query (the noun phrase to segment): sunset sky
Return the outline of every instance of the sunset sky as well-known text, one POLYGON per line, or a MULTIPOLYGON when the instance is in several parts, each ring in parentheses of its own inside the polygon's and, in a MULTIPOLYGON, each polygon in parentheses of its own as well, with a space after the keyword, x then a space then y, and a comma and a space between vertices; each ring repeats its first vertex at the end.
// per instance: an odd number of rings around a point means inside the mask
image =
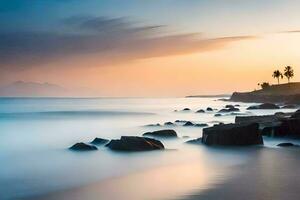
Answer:
POLYGON ((276 84, 276 80, 271 77, 273 70, 278 69, 283 70, 284 66, 291 65, 295 71, 295 76, 291 81, 300 81, 300 1, 290 0, 255 0, 249 1, 231 0, 46 0, 0 0, 0 86, 5 86, 17 80, 42 83, 47 82, 59 85, 74 91, 74 96, 85 94, 92 96, 182 96, 196 94, 217 94, 251 90, 258 88, 257 83, 265 81, 276 84))

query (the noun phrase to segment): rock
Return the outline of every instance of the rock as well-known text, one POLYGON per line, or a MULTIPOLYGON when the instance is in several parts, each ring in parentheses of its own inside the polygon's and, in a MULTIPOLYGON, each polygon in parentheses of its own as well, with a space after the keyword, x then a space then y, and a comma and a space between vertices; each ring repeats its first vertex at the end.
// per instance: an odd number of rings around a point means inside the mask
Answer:
POLYGON ((298 110, 293 114, 292 113, 291 118, 300 118, 300 109, 298 110))
POLYGON ((232 112, 237 112, 241 110, 237 108, 232 107, 234 108, 232 108, 222 109, 217 112, 221 113, 225 113, 232 112))
POLYGON ((91 143, 91 144, 98 145, 106 144, 109 140, 101 138, 97 138, 97 136, 91 143))
POLYGON ((179 123, 186 123, 188 121, 186 120, 177 120, 174 122, 179 123))
POLYGON ((293 104, 288 104, 281 107, 283 109, 293 109, 297 108, 297 106, 293 104))
POLYGON ((143 151, 158 150, 162 150, 164 149, 164 145, 159 141, 154 139, 145 137, 129 136, 123 136, 118 140, 111 140, 106 146, 111 149, 113 150, 120 151, 143 151))
POLYGON ((209 107, 205 110, 209 111, 213 111, 214 110, 210 107, 209 107))
POLYGON ((238 104, 233 105, 236 107, 240 107, 240 105, 238 104))
POLYGON ((77 143, 70 147, 69 149, 79 151, 86 151, 97 150, 97 147, 93 146, 94 145, 90 145, 80 142, 82 143, 77 143))
POLYGON ((297 146, 299 145, 295 145, 292 143, 281 143, 277 145, 277 146, 281 147, 286 147, 297 146))
POLYGON ((145 125, 149 127, 161 126, 158 122, 157 124, 153 124, 145 125))
POLYGON ((190 138, 190 136, 182 136, 183 139, 188 138, 190 138))
POLYGON ((247 108, 247 110, 260 109, 280 109, 280 107, 275 104, 269 103, 264 103, 259 105, 253 106, 251 106, 247 108))
POLYGON ((164 125, 167 126, 174 126, 175 124, 171 122, 165 122, 164 125))
POLYGON ((182 126, 194 126, 195 124, 189 121, 188 121, 182 126))
POLYGON ((202 138, 201 137, 199 138, 187 141, 186 143, 191 144, 202 144, 202 138))
POLYGON ((166 130, 162 130, 151 132, 147 132, 143 134, 143 136, 147 136, 160 137, 177 137, 177 133, 174 130, 170 129, 164 129, 166 130))
POLYGON ((206 112, 202 109, 201 109, 197 111, 195 112, 197 113, 204 113, 206 112))
POLYGON ((218 117, 223 116, 220 114, 218 113, 213 116, 218 117))
POLYGON ((259 127, 257 123, 252 123, 254 124, 229 124, 217 125, 213 127, 203 129, 203 134, 202 141, 204 144, 211 145, 252 145, 263 144, 263 140, 262 136, 259 131, 258 127, 259 127))
POLYGON ((228 108, 231 109, 235 107, 232 105, 226 105, 225 108, 228 108))
POLYGON ((183 111, 190 111, 192 109, 188 108, 184 108, 183 111))
POLYGON ((196 124, 193 126, 198 127, 205 127, 209 125, 205 123, 199 123, 201 124, 196 124))

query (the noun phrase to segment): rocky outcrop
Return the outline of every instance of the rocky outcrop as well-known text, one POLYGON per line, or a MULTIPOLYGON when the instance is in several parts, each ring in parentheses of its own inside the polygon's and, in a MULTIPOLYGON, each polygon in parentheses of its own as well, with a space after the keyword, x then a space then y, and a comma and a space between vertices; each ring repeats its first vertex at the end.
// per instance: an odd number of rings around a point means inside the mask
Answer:
POLYGON ((205 110, 201 109, 197 111, 195 112, 197 113, 205 113, 205 110))
POLYGON ((264 103, 259 105, 253 106, 251 106, 247 108, 247 110, 262 109, 280 109, 280 107, 274 104, 270 103, 264 103))
POLYGON ((174 130, 170 129, 164 129, 166 130, 161 130, 157 131, 149 132, 144 133, 143 136, 150 136, 157 137, 172 138, 177 137, 177 134, 174 130))
POLYGON ((98 145, 106 144, 109 140, 101 138, 95 138, 91 143, 91 144, 98 145))
POLYGON ((201 137, 199 138, 187 141, 186 143, 191 144, 202 144, 202 138, 201 137))
POLYGON ((230 124, 216 125, 213 127, 203 129, 203 133, 202 140, 203 143, 209 145, 252 145, 263 144, 263 140, 262 136, 259 131, 257 122, 252 124, 230 124))
POLYGON ((86 151, 97 150, 97 147, 93 146, 94 145, 90 145, 80 142, 82 143, 77 143, 72 146, 69 148, 70 150, 81 151, 86 151))
POLYGON ((154 139, 145 137, 127 136, 123 136, 118 140, 111 140, 106 146, 111 149, 113 150, 120 151, 145 151, 158 150, 162 150, 164 149, 164 145, 159 141, 154 139))

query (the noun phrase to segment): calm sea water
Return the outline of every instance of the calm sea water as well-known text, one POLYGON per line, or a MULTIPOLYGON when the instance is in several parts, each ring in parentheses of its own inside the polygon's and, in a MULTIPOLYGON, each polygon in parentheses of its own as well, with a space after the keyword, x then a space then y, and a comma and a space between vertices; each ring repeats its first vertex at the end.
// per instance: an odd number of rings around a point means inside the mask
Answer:
MULTIPOLYGON (((172 127, 148 127, 144 125, 178 120, 188 120, 198 123, 207 123, 211 126, 220 122, 229 123, 234 121, 235 115, 230 114, 220 117, 213 116, 217 111, 199 114, 196 110, 211 107, 215 109, 220 109, 230 102, 219 101, 215 98, 165 98, 161 99, 139 98, 68 99, 54 98, 0 98, 0 199, 9 199, 32 198, 75 188, 81 188, 78 192, 83 193, 82 188, 88 187, 89 194, 98 190, 97 199, 153 199, 159 199, 174 198, 191 193, 196 189, 207 189, 224 180, 230 175, 230 167, 244 162, 248 159, 243 150, 239 151, 227 149, 209 148, 202 145, 196 145, 184 144, 188 140, 201 137, 203 128, 178 126, 172 127), (163 151, 132 153, 117 153, 101 147, 96 152, 73 152, 67 149, 76 142, 90 142, 96 137, 111 139, 118 138, 123 135, 141 136, 144 132, 157 130, 171 128, 176 130, 180 138, 169 140, 162 140, 167 150, 163 151), (180 112, 185 107, 191 108, 192 112, 180 112)), ((246 112, 247 107, 252 104, 239 103, 242 115, 259 115, 276 113, 276 110, 246 112)), ((279 141, 266 139, 266 146, 273 148, 279 141)), ((289 112, 295 110, 280 110, 289 112)))

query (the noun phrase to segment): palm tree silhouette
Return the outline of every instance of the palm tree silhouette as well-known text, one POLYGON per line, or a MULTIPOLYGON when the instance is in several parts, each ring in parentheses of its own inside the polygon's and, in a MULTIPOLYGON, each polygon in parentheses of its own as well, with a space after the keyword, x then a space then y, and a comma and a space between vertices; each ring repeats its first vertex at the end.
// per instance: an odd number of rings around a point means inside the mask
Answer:
POLYGON ((290 83, 290 79, 294 76, 294 71, 291 66, 286 66, 284 70, 284 76, 286 76, 288 80, 288 83, 290 83))
POLYGON ((279 85, 279 78, 281 78, 282 80, 283 76, 282 74, 279 70, 275 70, 273 73, 272 77, 277 79, 279 85))

